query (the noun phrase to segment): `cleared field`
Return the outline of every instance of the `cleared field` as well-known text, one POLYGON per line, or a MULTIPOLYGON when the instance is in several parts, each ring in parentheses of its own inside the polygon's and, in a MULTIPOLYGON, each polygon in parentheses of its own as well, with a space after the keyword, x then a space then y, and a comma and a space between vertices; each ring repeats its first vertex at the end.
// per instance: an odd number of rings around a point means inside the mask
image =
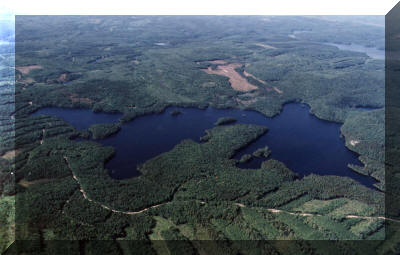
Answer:
POLYGON ((210 66, 206 69, 201 69, 204 71, 209 74, 215 74, 225 76, 229 78, 229 81, 233 89, 239 91, 245 92, 250 91, 257 89, 258 89, 258 87, 254 85, 249 83, 246 79, 239 74, 235 69, 241 67, 242 65, 243 64, 233 63, 232 64, 226 65, 218 65, 217 69, 213 70, 210 66))
POLYGON ((0 252, 5 250, 8 246, 14 242, 15 238, 15 197, 13 196, 8 196, 6 197, 0 197, 0 252))
POLYGON ((38 69, 40 69, 44 68, 40 65, 31 65, 29 66, 23 66, 15 67, 15 69, 19 71, 23 74, 30 74, 28 73, 32 70, 38 69))

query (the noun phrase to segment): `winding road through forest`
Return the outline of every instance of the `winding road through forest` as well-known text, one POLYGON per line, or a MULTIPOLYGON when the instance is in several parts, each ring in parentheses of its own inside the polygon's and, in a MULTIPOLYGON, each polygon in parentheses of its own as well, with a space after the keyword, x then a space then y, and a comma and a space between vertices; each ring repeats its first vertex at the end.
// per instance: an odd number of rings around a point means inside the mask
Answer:
MULTIPOLYGON (((138 211, 124 211, 113 209, 105 205, 91 199, 87 195, 87 194, 82 187, 77 176, 74 173, 70 165, 66 156, 63 157, 68 166, 71 171, 73 177, 76 181, 79 186, 80 191, 84 198, 85 199, 90 202, 95 203, 100 206, 106 209, 115 213, 127 214, 128 215, 133 215, 142 213, 154 208, 170 203, 170 201, 157 204, 143 209, 138 211)), ((319 217, 327 215, 308 213, 292 212, 278 209, 270 208, 263 208, 267 211, 274 213, 286 213, 292 215, 307 217, 319 216, 319 217)), ((342 216, 349 219, 352 218, 356 218, 368 220, 377 219, 386 220, 395 222, 400 223, 400 220, 389 218, 382 216, 369 216, 347 215, 342 216)), ((242 208, 246 207, 244 204, 238 203, 234 204, 242 208)), ((198 201, 202 204, 204 204, 207 202, 202 201, 198 201)), ((261 209, 260 206, 256 208, 261 209)))

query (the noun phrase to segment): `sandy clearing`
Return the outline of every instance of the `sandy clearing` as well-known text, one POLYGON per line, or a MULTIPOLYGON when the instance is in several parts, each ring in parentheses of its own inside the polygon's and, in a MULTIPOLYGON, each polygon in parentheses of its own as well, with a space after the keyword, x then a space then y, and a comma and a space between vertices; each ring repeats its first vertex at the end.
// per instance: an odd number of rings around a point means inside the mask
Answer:
POLYGON ((360 141, 358 140, 350 140, 350 144, 353 146, 354 146, 360 143, 360 141))
POLYGON ((54 179, 43 178, 45 179, 40 179, 32 181, 28 181, 24 179, 22 179, 17 183, 20 185, 24 187, 29 187, 31 185, 35 184, 48 182, 53 180, 54 179))
MULTIPOLYGON (((231 83, 231 87, 235 90, 245 92, 254 90, 259 88, 258 87, 248 82, 246 78, 245 78, 237 72, 236 73, 235 69, 243 66, 243 64, 235 63, 230 64, 226 64, 227 62, 223 60, 215 60, 211 61, 206 61, 210 63, 218 64, 217 68, 214 71, 210 66, 206 69, 200 69, 209 74, 215 74, 225 76, 229 78, 229 82, 231 83)), ((254 79, 263 84, 267 84, 266 82, 249 73, 245 70, 243 73, 245 77, 250 77, 254 79)), ((241 104, 248 105, 254 103, 258 99, 246 100, 240 100, 239 98, 238 102, 243 103, 241 104)), ((282 95, 283 91, 275 87, 271 88, 265 88, 269 91, 274 91, 282 95)))
POLYGON ((262 43, 256 43, 255 45, 268 49, 278 49, 276 47, 266 44, 262 43))
POLYGON ((39 65, 32 65, 28 66, 24 66, 16 67, 14 68, 19 71, 23 74, 28 74, 31 70, 38 69, 42 69, 43 67, 39 65))
POLYGON ((263 84, 266 84, 266 82, 262 80, 261 80, 253 75, 245 71, 242 73, 247 77, 251 77, 256 80, 263 84))
POLYGON ((21 152, 23 151, 20 149, 16 149, 18 150, 12 150, 7 152, 3 155, 0 157, 7 160, 11 160, 12 159, 21 152))
POLYGON ((274 209, 267 209, 267 211, 269 211, 273 213, 280 213, 281 211, 282 210, 274 209))
POLYGON ((208 66, 208 69, 200 69, 209 74, 215 74, 225 76, 229 78, 229 82, 231 83, 231 87, 235 90, 244 92, 253 90, 258 89, 258 87, 249 83, 248 81, 237 72, 234 69, 242 66, 242 64, 234 63, 233 64, 225 65, 219 65, 216 70, 212 70, 212 68, 208 66))
POLYGON ((30 105, 32 105, 34 103, 31 101, 27 103, 30 105))

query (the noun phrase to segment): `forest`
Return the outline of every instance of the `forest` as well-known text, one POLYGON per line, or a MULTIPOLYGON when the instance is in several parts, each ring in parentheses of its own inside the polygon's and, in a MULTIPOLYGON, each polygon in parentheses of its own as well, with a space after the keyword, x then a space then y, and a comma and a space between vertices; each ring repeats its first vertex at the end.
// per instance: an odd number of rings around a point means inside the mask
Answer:
POLYGON ((112 124, 97 124, 90 126, 88 130, 92 135, 93 139, 103 139, 116 133, 121 129, 120 124, 110 123, 112 124))
MULTIPOLYGON (((184 251, 189 254, 320 254, 327 250, 333 254, 389 254, 400 249, 398 221, 385 220, 385 201, 384 108, 385 104, 384 61, 371 58, 364 53, 341 50, 325 43, 354 44, 384 49, 384 29, 332 17, 198 16, 18 16, 16 20, 15 41, 15 56, 1 46, 0 121, 0 253, 12 242, 13 233, 16 241, 5 254, 63 254, 67 249, 72 253, 97 254, 106 252, 110 254, 162 254, 163 249, 174 255, 184 251), (227 116, 218 120, 214 127, 206 131, 200 142, 185 139, 171 149, 141 164, 139 168, 140 176, 121 180, 112 179, 105 165, 116 153, 114 148, 101 145, 97 142, 120 131, 121 123, 91 125, 87 130, 78 130, 63 120, 53 116, 34 116, 30 114, 44 107, 86 108, 95 112, 122 113, 121 122, 129 122, 140 116, 162 112, 169 106, 231 108, 254 110, 271 117, 279 114, 284 103, 301 102, 310 105, 312 114, 323 120, 342 123, 341 131, 347 147, 358 155, 364 166, 351 165, 352 170, 377 179, 376 189, 370 189, 348 177, 313 175, 301 177, 279 161, 268 158, 271 152, 268 147, 242 157, 241 163, 258 156, 265 159, 259 169, 240 169, 233 155, 268 131, 268 127, 235 123, 235 119, 227 116), (234 89, 233 81, 254 86, 253 90, 246 91, 234 89), (230 72, 228 76, 207 73, 203 70, 217 71, 222 69, 230 72), (373 240, 367 244, 358 240, 373 240)), ((171 112, 178 118, 179 112, 171 112)))

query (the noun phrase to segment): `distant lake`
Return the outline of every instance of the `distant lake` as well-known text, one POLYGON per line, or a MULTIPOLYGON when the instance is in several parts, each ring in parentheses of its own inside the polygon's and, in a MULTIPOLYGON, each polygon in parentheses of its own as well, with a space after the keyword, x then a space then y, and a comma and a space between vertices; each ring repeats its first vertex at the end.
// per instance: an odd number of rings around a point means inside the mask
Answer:
MULTIPOLYGON (((379 59, 384 60, 385 58, 385 50, 381 50, 375 47, 366 47, 362 45, 356 44, 347 44, 327 43, 323 43, 323 44, 337 47, 341 50, 345 50, 350 51, 365 53, 366 54, 370 57, 374 59, 379 59)), ((310 33, 314 32, 311 30, 293 30, 292 33, 287 36, 294 39, 296 39, 298 34, 310 33)), ((321 42, 316 42, 319 43, 321 42)))
POLYGON ((355 44, 345 45, 345 44, 325 43, 327 45, 335 46, 341 50, 344 50, 358 52, 366 53, 371 58, 384 60, 385 58, 385 51, 372 47, 366 47, 361 45, 355 44))
MULTIPOLYGON (((141 174, 135 168, 140 164, 162 153, 170 150, 184 139, 191 139, 199 143, 199 138, 205 135, 205 130, 214 127, 214 123, 221 117, 232 117, 237 119, 237 123, 241 123, 261 125, 268 127, 269 131, 258 139, 235 154, 233 158, 238 159, 245 154, 251 154, 257 149, 268 145, 272 152, 268 158, 276 159, 284 163, 301 177, 310 174, 348 176, 367 186, 372 188, 375 182, 373 178, 358 174, 346 166, 349 164, 362 165, 358 160, 358 155, 345 147, 344 139, 340 137, 340 124, 319 119, 309 113, 309 107, 303 104, 291 103, 284 106, 281 113, 273 118, 269 118, 257 112, 235 109, 220 109, 208 108, 204 110, 191 108, 170 107, 163 113, 139 117, 128 123, 123 124, 121 130, 116 135, 97 141, 106 146, 113 146, 116 151, 115 156, 104 165, 108 170, 111 177, 117 179, 131 178, 141 174), (179 116, 171 116, 172 110, 178 110, 182 112, 179 116)), ((60 117, 78 129, 86 129, 93 124, 117 122, 121 115, 117 114, 94 113, 90 110, 79 109, 43 108, 34 113, 34 115, 44 114, 60 117)), ((256 158, 247 163, 236 165, 241 168, 259 168, 264 158, 256 158)))

